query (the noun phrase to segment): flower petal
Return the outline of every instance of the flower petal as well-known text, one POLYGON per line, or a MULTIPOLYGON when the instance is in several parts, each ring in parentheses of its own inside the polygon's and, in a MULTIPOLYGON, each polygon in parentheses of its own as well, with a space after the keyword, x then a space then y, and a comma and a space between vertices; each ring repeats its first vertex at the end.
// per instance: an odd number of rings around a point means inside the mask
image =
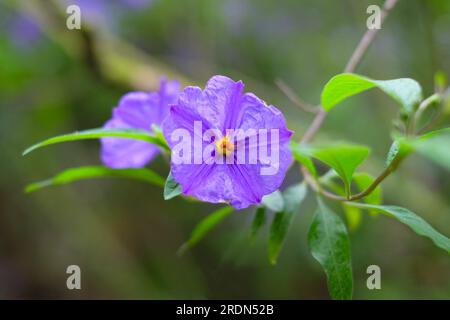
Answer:
POLYGON ((175 180, 182 186, 183 194, 192 196, 204 202, 217 203, 228 203, 237 209, 242 209, 248 207, 249 205, 259 203, 260 199, 254 198, 256 197, 243 190, 248 187, 240 180, 236 180, 236 176, 231 171, 233 166, 222 164, 203 164, 201 165, 180 165, 172 166, 172 173, 175 180))
POLYGON ((158 93, 132 92, 123 96, 119 102, 118 107, 113 110, 113 118, 121 119, 124 123, 133 128, 137 128, 145 130, 150 130, 152 124, 154 123, 159 124, 161 119, 159 114, 160 104, 159 105, 160 99, 158 93))
MULTIPOLYGON (((158 147, 147 142, 130 139, 118 138, 111 138, 101 138, 101 142, 102 146, 101 155, 102 162, 107 166, 113 168, 120 168, 143 167, 155 157, 159 151, 158 147)), ((132 128, 134 127, 125 122, 121 118, 115 117, 105 124, 104 128, 132 128)))
POLYGON ((236 124, 236 120, 240 112, 240 104, 242 95, 244 88, 242 81, 238 81, 236 82, 229 78, 224 76, 213 76, 207 83, 204 92, 208 98, 216 116, 215 120, 213 123, 217 128, 222 130, 235 128, 236 124))
POLYGON ((269 131, 272 129, 278 129, 279 134, 280 144, 284 143, 289 140, 293 132, 287 129, 286 121, 281 111, 274 106, 267 106, 264 101, 260 99, 251 93, 246 93, 243 97, 241 103, 241 109, 242 109, 239 121, 237 127, 244 130, 253 129, 257 131, 260 129, 266 129, 269 131))
MULTIPOLYGON (((122 97, 117 108, 113 110, 113 118, 105 124, 104 128, 128 128, 141 129, 151 131, 152 124, 160 125, 169 112, 169 104, 177 102, 178 97, 179 87, 180 85, 178 81, 168 81, 162 78, 159 91, 150 93, 142 92, 132 92, 127 94, 122 97)), ((105 165, 115 168, 142 167, 152 160, 159 151, 157 147, 149 143, 130 139, 114 138, 101 138, 102 147, 101 158, 105 165)))

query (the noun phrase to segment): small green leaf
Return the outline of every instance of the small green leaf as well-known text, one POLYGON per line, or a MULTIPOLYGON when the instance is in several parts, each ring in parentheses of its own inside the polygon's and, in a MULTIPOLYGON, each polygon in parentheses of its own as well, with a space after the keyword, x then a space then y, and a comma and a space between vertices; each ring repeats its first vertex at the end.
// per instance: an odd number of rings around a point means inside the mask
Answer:
POLYGON ((148 131, 129 129, 109 129, 100 128, 96 129, 93 129, 82 131, 72 133, 53 137, 45 140, 34 145, 26 149, 23 153, 23 156, 39 148, 50 145, 63 142, 90 139, 96 139, 104 137, 113 137, 133 139, 145 141, 159 146, 167 150, 170 150, 166 143, 159 138, 151 135, 148 131))
POLYGON ((355 169, 364 161, 370 152, 369 148, 364 146, 345 144, 341 143, 327 147, 317 148, 319 147, 309 148, 304 152, 307 152, 313 157, 333 168, 343 181, 345 189, 346 195, 350 195, 350 186, 355 169))
POLYGON ((327 112, 342 101, 357 94, 372 88, 377 87, 386 93, 403 106, 404 109, 410 114, 422 100, 422 90, 420 86, 415 80, 407 78, 403 78, 391 80, 375 80, 355 74, 348 73, 344 73, 335 76, 326 84, 322 92, 321 99, 323 107, 327 112))
POLYGON ((256 236, 259 231, 265 224, 267 219, 266 216, 266 208, 264 207, 257 207, 252 224, 251 228, 250 237, 250 241, 253 242, 256 237, 256 236))
POLYGON ((315 259, 321 264, 327 276, 328 288, 330 295, 333 299, 352 299, 353 284, 350 247, 350 242, 345 225, 341 218, 332 211, 319 199, 319 205, 308 233, 308 244, 310 251, 315 259))
POLYGON ((178 182, 175 181, 170 171, 169 174, 165 182, 164 189, 164 198, 165 200, 169 200, 181 194, 182 194, 182 189, 178 182))
POLYGON ((101 166, 87 166, 68 169, 62 172, 50 179, 38 182, 32 183, 26 186, 25 191, 28 193, 50 186, 66 184, 76 181, 87 179, 108 177, 127 178, 136 179, 144 181, 160 186, 164 186, 164 179, 154 172, 148 169, 142 168, 118 169, 113 169, 101 166))
POLYGON ((444 128, 437 130, 429 132, 417 138, 417 142, 419 142, 419 143, 430 139, 444 135, 446 135, 450 134, 450 127, 446 127, 448 128, 444 128))
POLYGON ((435 88, 436 92, 439 92, 444 91, 447 86, 447 79, 446 74, 442 71, 438 70, 434 75, 434 80, 435 88))
POLYGON ((168 148, 168 144, 165 138, 161 127, 155 124, 153 124, 151 125, 152 133, 156 138, 160 140, 161 145, 164 145, 164 148, 168 148))
POLYGON ((294 159, 307 168, 310 173, 315 177, 317 177, 317 171, 314 164, 312 160, 307 153, 307 147, 305 147, 298 143, 292 141, 291 144, 294 159))
POLYGON ((276 191, 263 197, 262 200, 262 204, 269 209, 276 212, 278 211, 282 211, 284 206, 284 201, 282 193, 278 190, 276 190, 276 191))
POLYGON ((444 128, 439 130, 433 131, 415 138, 398 137, 393 143, 389 151, 386 162, 386 167, 397 164, 412 152, 416 151, 431 160, 445 168, 450 169, 450 148, 448 148, 450 141, 450 128, 444 128), (396 163, 392 164, 395 159, 396 163))
POLYGON ((305 184, 300 184, 294 185, 285 190, 283 194, 284 202, 284 210, 276 213, 271 225, 269 236, 269 245, 268 252, 270 264, 276 264, 277 258, 279 254, 288 230, 293 218, 298 211, 301 203, 305 198, 307 189, 305 184))
POLYGON ((412 146, 416 149, 416 151, 425 157, 439 165, 448 170, 450 170, 450 128, 443 129, 431 132, 420 137, 415 141, 414 141, 412 146))
POLYGON ((404 224, 408 226, 415 232, 420 235, 428 238, 432 240, 436 246, 441 248, 450 253, 450 239, 443 235, 437 231, 422 218, 411 211, 407 209, 401 207, 395 206, 382 206, 365 204, 357 203, 350 203, 348 204, 365 209, 370 209, 378 211, 387 215, 393 217, 404 224))
POLYGON ((234 210, 232 206, 226 206, 212 213, 202 220, 197 225, 192 232, 188 241, 183 244, 178 251, 179 254, 183 254, 187 250, 191 248, 196 245, 199 241, 217 225, 234 210))
POLYGON ((353 206, 348 206, 344 201, 342 204, 347 222, 348 227, 350 231, 354 231, 360 226, 362 219, 362 213, 360 209, 353 206))

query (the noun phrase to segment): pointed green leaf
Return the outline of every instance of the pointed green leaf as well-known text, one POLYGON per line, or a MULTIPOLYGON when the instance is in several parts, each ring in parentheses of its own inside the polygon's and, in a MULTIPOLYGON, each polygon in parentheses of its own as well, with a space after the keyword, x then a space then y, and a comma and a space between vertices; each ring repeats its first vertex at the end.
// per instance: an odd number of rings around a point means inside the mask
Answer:
POLYGON ((313 162, 307 152, 307 147, 305 147, 298 143, 291 141, 291 146, 293 154, 294 159, 307 168, 308 171, 315 177, 317 177, 317 171, 313 162))
POLYGON ((352 299, 353 284, 350 247, 350 242, 345 225, 341 218, 332 211, 319 199, 319 205, 308 233, 308 244, 310 251, 315 259, 321 264, 327 276, 328 289, 332 299, 352 299))
POLYGON ((165 182, 164 189, 164 198, 165 200, 169 200, 181 194, 182 194, 182 189, 178 182, 175 181, 170 171, 169 174, 165 182))
POLYGON ((265 224, 267 219, 266 214, 266 208, 264 207, 257 207, 252 224, 251 228, 250 237, 250 241, 253 242, 256 237, 256 236, 259 231, 265 224))
POLYGON ((166 143, 159 138, 151 135, 148 131, 139 130, 131 129, 109 129, 100 128, 96 129, 93 129, 82 131, 72 133, 53 137, 45 140, 34 145, 26 149, 23 153, 23 156, 39 148, 50 145, 63 142, 90 139, 96 139, 104 137, 114 137, 132 139, 140 140, 148 142, 159 146, 169 151, 169 149, 166 143))
POLYGON ((262 200, 262 204, 269 209, 276 212, 278 211, 282 211, 284 206, 284 200, 282 194, 279 190, 276 190, 276 191, 263 197, 262 200))
POLYGON ((434 131, 424 135, 418 138, 413 142, 413 146, 416 150, 419 153, 425 157, 439 165, 448 170, 450 170, 450 128, 445 128, 443 129, 434 131))
POLYGON ((168 144, 165 138, 161 127, 155 124, 152 124, 151 127, 153 136, 160 140, 160 145, 165 148, 167 147, 168 149, 168 144))
POLYGON ((422 90, 420 86, 414 79, 404 78, 389 80, 375 80, 355 74, 348 73, 344 73, 335 76, 326 84, 322 92, 321 99, 323 107, 327 111, 331 110, 331 109, 343 100, 372 88, 377 87, 402 105, 402 106, 408 113, 412 112, 415 108, 422 100, 422 90))
POLYGON ((442 71, 440 70, 434 73, 434 80, 435 88, 436 92, 442 92, 447 88, 447 84, 448 82, 446 74, 442 71))
POLYGON ((288 230, 293 218, 298 211, 301 203, 305 198, 307 189, 304 183, 292 186, 285 190, 283 194, 284 202, 284 210, 276 213, 271 225, 269 236, 269 245, 268 252, 270 264, 276 264, 277 259, 285 239, 288 230))
POLYGON ((420 235, 428 238, 432 240, 436 246, 441 248, 450 253, 450 239, 443 235, 437 231, 422 218, 411 211, 407 209, 401 207, 395 206, 385 206, 373 205, 357 203, 348 203, 351 205, 362 208, 375 210, 385 214, 389 216, 393 217, 404 224, 408 226, 415 232, 420 235))
POLYGON ((350 231, 354 231, 360 226, 362 219, 362 213, 360 209, 356 207, 352 206, 348 206, 344 201, 342 204, 348 227, 350 231))
POLYGON ((226 206, 212 213, 202 220, 197 225, 192 232, 188 241, 183 244, 178 251, 179 254, 183 254, 187 250, 191 248, 197 244, 201 239, 215 227, 226 217, 235 210, 230 206, 226 206))
POLYGON ((27 192, 31 192, 50 186, 66 184, 76 181, 95 178, 111 177, 136 179, 154 184, 160 186, 164 186, 164 179, 154 172, 148 169, 142 168, 118 169, 113 169, 101 166, 87 166, 68 169, 60 173, 54 177, 43 181, 32 183, 26 186, 25 191, 27 192))
POLYGON ((307 152, 313 157, 333 168, 343 181, 345 189, 346 195, 350 195, 350 186, 355 169, 365 160, 369 153, 370 149, 364 146, 345 144, 341 143, 327 147, 322 147, 320 148, 316 147, 305 150, 307 152))

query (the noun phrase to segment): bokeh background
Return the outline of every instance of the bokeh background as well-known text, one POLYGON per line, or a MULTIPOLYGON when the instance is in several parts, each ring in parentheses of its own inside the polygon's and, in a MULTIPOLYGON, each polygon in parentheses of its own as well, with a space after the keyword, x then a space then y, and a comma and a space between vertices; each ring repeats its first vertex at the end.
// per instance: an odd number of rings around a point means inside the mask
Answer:
MULTIPOLYGON (((214 73, 245 81, 246 88, 283 111, 296 138, 300 137, 313 117, 294 106, 273 83, 278 77, 291 85, 304 100, 317 105, 323 85, 329 78, 341 71, 366 28, 366 7, 371 4, 382 5, 382 1, 343 0, 339 1, 311 0, 164 0, 18 1, 0 0, 0 299, 158 298, 328 299, 324 272, 307 251, 306 234, 315 208, 312 195, 302 206, 292 225, 277 265, 271 267, 267 258, 267 226, 252 245, 248 240, 249 228, 254 213, 252 209, 233 213, 195 248, 180 257, 176 253, 197 222, 218 207, 202 203, 188 203, 180 197, 164 202, 160 188, 136 181, 107 179, 85 181, 26 194, 22 191, 27 183, 48 178, 67 168, 100 163, 98 141, 73 142, 42 149, 24 158, 20 153, 29 145, 50 136, 100 126, 106 121, 121 95, 129 91, 155 89, 162 75, 180 79, 186 84, 203 85, 214 73), (70 4, 81 5, 83 26, 81 31, 67 29, 65 8, 70 4), (69 291, 66 287, 66 266, 78 264, 82 271, 82 290, 69 291)), ((354 278, 354 297, 358 299, 450 299, 450 260, 447 254, 396 221, 383 216, 375 217, 365 216, 360 226, 351 232, 354 278), (366 267, 372 264, 380 265, 382 272, 382 289, 371 291, 366 288, 366 267)), ((426 96, 433 92, 433 75, 438 69, 450 75, 450 1, 430 0, 400 0, 356 71, 376 79, 411 77, 421 82, 426 96)), ((370 145, 373 152, 362 168, 375 175, 380 172, 391 141, 392 121, 399 111, 394 101, 375 90, 354 98, 331 112, 316 140, 345 140, 370 145)), ((450 173, 414 154, 383 184, 385 203, 405 206, 423 217, 444 234, 450 235, 450 173)), ((161 157, 149 165, 165 177, 169 168, 161 157)), ((287 173, 286 186, 299 179, 298 167, 287 173)))

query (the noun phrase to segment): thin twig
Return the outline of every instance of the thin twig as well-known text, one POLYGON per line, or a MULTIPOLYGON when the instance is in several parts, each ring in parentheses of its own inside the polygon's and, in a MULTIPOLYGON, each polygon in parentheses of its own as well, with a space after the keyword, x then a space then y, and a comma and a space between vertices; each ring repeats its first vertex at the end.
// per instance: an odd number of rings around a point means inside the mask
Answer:
POLYGON ((348 201, 348 199, 339 195, 337 195, 322 188, 322 187, 309 173, 306 168, 306 167, 301 166, 301 170, 304 176, 305 180, 311 187, 314 191, 330 199, 340 201, 348 201))
MULTIPOLYGON (((392 164, 381 173, 367 189, 353 196, 346 198, 335 194, 321 188, 320 184, 313 178, 308 170, 302 165, 301 170, 307 183, 317 192, 331 199, 341 201, 351 201, 358 200, 370 194, 397 166, 401 160, 396 161, 395 158, 392 164)), ((372 42, 379 29, 370 29, 364 34, 353 53, 346 66, 343 72, 353 72, 356 68, 372 42)), ((319 111, 306 131, 300 142, 303 143, 307 143, 312 140, 312 139, 320 128, 327 114, 323 107, 319 106, 319 111)), ((397 3, 397 0, 386 0, 381 14, 381 24, 383 23, 389 13, 397 3)))
MULTIPOLYGON (((378 33, 379 29, 368 29, 364 35, 361 39, 357 47, 353 53, 344 70, 344 72, 353 72, 356 68, 360 62, 363 56, 373 41, 374 37, 378 33)), ((386 0, 381 13, 380 22, 380 29, 382 24, 387 16, 389 12, 396 4, 398 0, 386 0)))
POLYGON ((287 85, 284 81, 280 79, 275 79, 275 83, 278 87, 288 98, 293 104, 299 107, 306 112, 311 113, 316 113, 320 110, 315 106, 311 105, 302 100, 293 90, 292 88, 287 85))
MULTIPOLYGON (((348 62, 343 72, 353 72, 356 68, 360 62, 363 56, 372 42, 379 29, 368 29, 361 39, 348 62)), ((327 114, 323 107, 320 107, 320 110, 317 114, 315 118, 309 127, 306 131, 302 138, 301 143, 306 143, 310 141, 314 136, 320 128, 327 114)), ((390 10, 394 7, 398 0, 386 0, 382 10, 381 17, 381 24, 383 23, 387 16, 390 10)))

